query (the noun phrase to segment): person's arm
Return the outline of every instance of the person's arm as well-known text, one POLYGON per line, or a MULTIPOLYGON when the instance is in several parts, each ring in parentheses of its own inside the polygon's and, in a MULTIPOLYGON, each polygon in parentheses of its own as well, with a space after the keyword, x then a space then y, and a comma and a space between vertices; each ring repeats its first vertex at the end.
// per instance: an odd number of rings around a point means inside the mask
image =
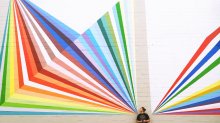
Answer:
POLYGON ((149 123, 150 121, 150 119, 146 120, 144 120, 144 123, 149 123))
POLYGON ((136 120, 136 123, 142 123, 142 121, 136 120))

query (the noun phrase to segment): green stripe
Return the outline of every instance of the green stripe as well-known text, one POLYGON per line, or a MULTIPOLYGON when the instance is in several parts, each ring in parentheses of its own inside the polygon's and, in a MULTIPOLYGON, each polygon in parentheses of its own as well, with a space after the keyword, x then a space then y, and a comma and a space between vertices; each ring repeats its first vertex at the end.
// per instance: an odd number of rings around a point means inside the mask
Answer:
MULTIPOLYGON (((6 94, 6 84, 7 78, 8 60, 9 56, 8 58, 9 46, 8 48, 9 43, 10 29, 11 24, 10 26, 10 20, 11 20, 9 15, 9 18, 8 23, 9 21, 8 26, 7 35, 6 44, 5 48, 6 48, 5 54, 5 58, 3 71, 2 80, 2 87, 0 101, 0 105, 1 105, 5 102, 6 94)), ((10 16, 10 12, 9 10, 9 14, 10 16)))
POLYGON ((74 107, 75 108, 71 107, 59 107, 55 106, 41 105, 33 104, 19 103, 9 102, 5 102, 2 106, 16 107, 25 108, 30 108, 35 109, 33 108, 38 109, 47 109, 60 110, 75 111, 81 111, 92 112, 96 111, 94 112, 107 112, 116 113, 113 111, 105 111, 101 109, 97 110, 98 109, 91 110, 93 109, 89 109, 74 107))
MULTIPOLYGON (((100 28, 106 42, 113 58, 118 70, 120 75, 122 78, 126 88, 128 92, 131 99, 133 100, 131 92, 127 83, 126 82, 122 72, 120 68, 121 64, 120 66, 119 63, 115 53, 114 52, 115 49, 113 49, 114 45, 111 44, 110 40, 108 36, 110 35, 106 33, 108 32, 106 31, 104 26, 103 21, 104 20, 100 19, 98 20, 98 24, 100 28)), ((114 42, 111 43, 115 43, 116 42, 114 42)))
MULTIPOLYGON (((128 70, 129 70, 129 75, 132 89, 134 100, 136 100, 134 94, 134 88, 133 83, 132 79, 133 81, 132 77, 129 58, 126 40, 124 28, 122 16, 121 11, 120 4, 119 2, 116 4, 116 8, 119 21, 120 28, 122 36, 124 48, 125 50, 126 57, 128 70)), ((134 102, 135 104, 136 106, 136 101, 134 102)))
POLYGON ((169 102, 174 98, 177 96, 189 87, 196 82, 206 74, 220 64, 220 57, 217 58, 217 59, 204 70, 191 81, 186 85, 171 98, 165 103, 162 105, 160 106, 162 107, 169 102))
MULTIPOLYGON (((129 85, 129 81, 126 73, 125 66, 123 62, 122 57, 120 54, 119 46, 118 45, 115 35, 111 20, 110 19, 109 13, 108 13, 104 16, 103 21, 104 19, 104 24, 103 22, 104 26, 106 26, 108 30, 109 28, 109 36, 108 34, 110 41, 110 43, 112 43, 111 47, 112 46, 113 46, 113 50, 117 58, 118 63, 120 63, 120 64, 119 68, 120 67, 122 71, 124 76, 125 76, 126 80, 126 81, 129 85)), ((130 88, 130 85, 129 86, 130 88)))

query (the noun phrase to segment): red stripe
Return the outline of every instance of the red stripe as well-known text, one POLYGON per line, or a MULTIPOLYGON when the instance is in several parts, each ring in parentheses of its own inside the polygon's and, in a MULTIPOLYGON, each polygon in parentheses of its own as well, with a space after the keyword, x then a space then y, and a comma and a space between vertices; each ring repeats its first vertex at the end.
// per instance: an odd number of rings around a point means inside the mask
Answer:
MULTIPOLYGON (((15 13, 15 10, 14 12, 15 24, 15 29, 16 29, 15 33, 16 37, 16 46, 17 60, 17 67, 18 73, 19 87, 20 88, 24 85, 22 72, 21 61, 20 54, 20 50, 18 40, 18 36, 17 27, 18 27, 20 26, 16 24, 16 21, 17 17, 16 19, 15 15, 17 15, 17 13, 15 13)), ((18 10, 16 2, 15 3, 15 7, 13 8, 17 11, 16 12, 18 12, 18 10)))
POLYGON ((181 112, 167 113, 163 113, 159 115, 220 115, 220 108, 215 108, 213 109, 207 109, 201 110, 187 111, 181 112))
MULTIPOLYGON (((102 90, 99 89, 99 86, 98 88, 97 87, 97 86, 90 82, 87 78, 83 77, 82 79, 87 81, 90 84, 94 86, 95 86, 95 87, 110 97, 113 98, 115 97, 111 96, 114 95, 116 98, 117 96, 107 87, 95 76, 87 69, 78 61, 74 58, 68 53, 58 44, 56 40, 44 26, 39 22, 35 16, 32 17, 34 17, 36 21, 44 31, 56 47, 60 52, 62 54, 72 62, 76 65, 88 75, 101 85, 106 90, 112 94, 112 95, 110 95, 102 90)), ((70 40, 68 44, 71 44, 72 43, 70 40)), ((59 32, 56 33, 60 34, 59 32)), ((79 77, 82 75, 77 76, 79 77)), ((120 98, 118 99, 121 100, 123 102, 120 98)), ((55 28, 53 27, 52 27, 53 29, 55 28)), ((68 41, 67 38, 66 41, 68 41)), ((78 74, 77 72, 76 76, 78 74)), ((29 12, 31 13, 30 10, 29 12)))
MULTIPOLYGON (((108 100, 104 98, 99 95, 95 94, 94 93, 84 89, 72 83, 72 89, 75 85, 76 86, 78 87, 70 90, 59 86, 51 83, 47 81, 33 77, 35 75, 39 72, 37 71, 42 71, 42 73, 46 72, 46 74, 52 74, 47 71, 43 70, 41 65, 36 63, 37 54, 36 53, 33 48, 34 47, 30 48, 31 38, 27 36, 29 36, 29 35, 27 31, 27 28, 25 27, 24 20, 22 22, 21 13, 18 14, 19 21, 21 28, 21 33, 22 39, 24 46, 25 57, 28 62, 27 63, 27 68, 29 68, 28 74, 31 80, 36 80, 37 83, 52 87, 70 93, 93 100, 99 102, 100 102, 104 104, 109 105, 113 107, 129 111, 123 107, 108 100), (30 54, 33 53, 35 52, 35 54, 30 54), (76 91, 77 90, 79 91, 76 91), (86 96, 87 95, 89 96, 86 96)), ((65 83, 66 82, 70 83, 69 82, 62 78, 62 81, 60 77, 53 75, 49 75, 54 77, 55 78, 65 83)), ((40 61, 38 60, 37 60, 38 62, 40 61)))

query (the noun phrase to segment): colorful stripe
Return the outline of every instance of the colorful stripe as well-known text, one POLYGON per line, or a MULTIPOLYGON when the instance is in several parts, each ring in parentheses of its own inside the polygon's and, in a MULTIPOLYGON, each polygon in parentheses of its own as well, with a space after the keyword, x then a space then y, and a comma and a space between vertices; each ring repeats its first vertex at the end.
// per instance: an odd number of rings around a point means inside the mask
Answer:
MULTIPOLYGON (((194 55, 182 71, 173 84, 164 96, 156 108, 154 112, 156 114, 180 114, 187 115, 185 114, 194 115, 196 114, 201 115, 208 115, 212 114, 212 110, 212 109, 205 110, 204 108, 200 113, 199 111, 201 110, 194 111, 190 111, 194 107, 205 107, 206 105, 215 104, 219 104, 220 100, 219 95, 220 88, 219 77, 216 83, 210 82, 205 81, 205 85, 209 85, 208 86, 202 89, 203 88, 197 88, 198 90, 195 89, 194 93, 188 96, 181 96, 181 94, 190 89, 193 85, 197 84, 197 85, 204 81, 205 80, 201 80, 201 79, 206 77, 213 71, 219 71, 220 57, 219 58, 220 50, 220 42, 219 37, 220 31, 220 27, 218 27, 214 32, 209 35, 201 45, 194 55), (187 110, 188 111, 183 111, 183 110, 187 110)), ((215 115, 219 115, 220 113, 218 112, 214 112, 213 114, 215 115)), ((214 73, 214 74, 218 75, 220 73, 214 73)))
POLYGON ((120 3, 117 3, 113 8, 117 8, 117 16, 110 18, 109 14, 115 15, 114 11, 109 11, 92 26, 81 35, 39 7, 27 0, 11 0, 8 13, 8 17, 1 49, 0 61, 2 80, 1 86, 0 109, 1 107, 0 115, 35 115, 44 114, 61 115, 84 114, 98 114, 102 113, 111 114, 123 114, 136 112, 136 106, 134 83, 132 68, 130 61, 131 57, 129 54, 133 52, 133 48, 130 52, 127 47, 128 44, 124 26, 124 22, 130 22, 123 20, 122 16, 125 16, 120 7, 120 3), (122 37, 123 45, 118 44, 119 40, 115 36, 122 37), (99 45, 104 44, 108 46, 103 48, 99 45), (100 26, 100 20, 104 24, 100 26), (116 23, 112 22, 117 19, 116 23), (119 29, 121 31, 113 31, 119 29), (126 62, 123 62, 124 57, 126 62))

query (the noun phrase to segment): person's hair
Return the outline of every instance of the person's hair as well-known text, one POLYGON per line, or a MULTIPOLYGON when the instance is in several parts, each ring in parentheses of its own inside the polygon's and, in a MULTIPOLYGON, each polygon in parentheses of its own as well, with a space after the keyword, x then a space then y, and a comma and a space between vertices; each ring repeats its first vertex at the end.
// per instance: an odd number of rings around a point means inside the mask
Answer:
POLYGON ((147 110, 143 107, 141 107, 144 113, 145 111, 147 110))

